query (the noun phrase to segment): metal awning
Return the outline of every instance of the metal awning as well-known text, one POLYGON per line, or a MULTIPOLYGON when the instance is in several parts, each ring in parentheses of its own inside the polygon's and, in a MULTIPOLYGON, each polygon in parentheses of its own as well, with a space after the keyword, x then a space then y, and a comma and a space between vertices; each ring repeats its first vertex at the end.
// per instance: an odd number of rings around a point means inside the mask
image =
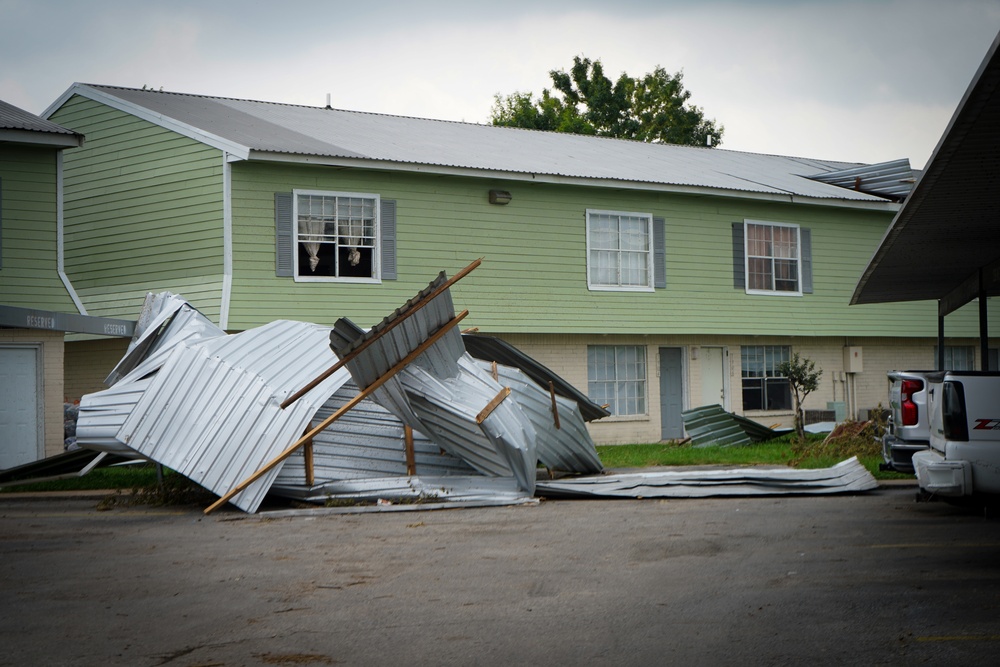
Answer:
POLYGON ((851 301, 851 305, 933 299, 939 301, 939 313, 942 317, 977 298, 1000 295, 1000 222, 997 209, 1000 201, 1000 73, 997 36, 952 118, 927 167, 904 205, 896 216, 857 285, 851 301))

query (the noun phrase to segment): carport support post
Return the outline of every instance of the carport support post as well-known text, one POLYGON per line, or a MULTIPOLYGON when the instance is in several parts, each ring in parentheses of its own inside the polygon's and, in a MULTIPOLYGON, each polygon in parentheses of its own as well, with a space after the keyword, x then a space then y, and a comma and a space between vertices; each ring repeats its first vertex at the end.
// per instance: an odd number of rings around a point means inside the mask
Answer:
POLYGON ((945 356, 944 347, 944 316, 940 311, 940 300, 939 303, 938 326, 937 358, 937 370, 944 370, 944 360, 945 356))
POLYGON ((988 326, 987 294, 985 286, 983 268, 979 269, 979 327, 980 339, 981 371, 989 371, 989 341, 988 326))

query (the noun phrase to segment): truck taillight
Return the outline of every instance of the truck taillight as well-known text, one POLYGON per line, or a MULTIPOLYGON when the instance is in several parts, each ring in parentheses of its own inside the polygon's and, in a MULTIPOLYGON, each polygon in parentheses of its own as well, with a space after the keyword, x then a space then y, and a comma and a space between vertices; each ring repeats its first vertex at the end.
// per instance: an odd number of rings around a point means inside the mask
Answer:
POLYGON ((943 382, 943 400, 942 411, 944 436, 947 440, 956 441, 969 441, 969 435, 963 386, 960 382, 952 381, 943 382))
POLYGON ((913 400, 913 394, 922 390, 924 385, 922 380, 903 380, 901 387, 901 414, 903 426, 912 426, 918 423, 919 412, 917 404, 913 400))

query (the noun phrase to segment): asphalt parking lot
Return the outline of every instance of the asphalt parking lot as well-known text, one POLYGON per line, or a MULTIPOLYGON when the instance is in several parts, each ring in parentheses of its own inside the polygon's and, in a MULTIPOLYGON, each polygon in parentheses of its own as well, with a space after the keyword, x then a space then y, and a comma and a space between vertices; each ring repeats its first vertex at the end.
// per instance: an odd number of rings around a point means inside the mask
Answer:
POLYGON ((1000 520, 938 503, 915 503, 913 488, 903 486, 855 496, 679 500, 549 501, 533 506, 346 515, 246 516, 233 509, 204 517, 198 507, 95 509, 96 499, 0 498, 0 665, 165 665, 189 667, 253 665, 608 665, 995 664, 1000 644, 1000 520))

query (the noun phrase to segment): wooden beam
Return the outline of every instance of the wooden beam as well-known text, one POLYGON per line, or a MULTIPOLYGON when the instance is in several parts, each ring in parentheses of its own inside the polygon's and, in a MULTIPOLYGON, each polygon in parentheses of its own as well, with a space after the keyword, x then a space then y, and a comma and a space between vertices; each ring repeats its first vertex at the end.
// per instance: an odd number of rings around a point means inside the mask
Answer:
POLYGON ((404 425, 404 434, 405 452, 407 471, 407 476, 412 476, 416 475, 415 459, 413 429, 408 425, 404 425))
POLYGON ((468 315, 468 311, 464 310, 447 323, 403 359, 347 403, 253 474, 241 482, 214 503, 203 511, 206 515, 223 505, 240 492, 256 481, 327 427, 375 391, 428 349, 468 315))
POLYGON ((550 380, 549 385, 551 400, 551 408, 554 420, 555 429, 560 430, 560 422, 556 397, 554 382, 550 380))
POLYGON ((311 381, 304 387, 293 394, 283 401, 280 406, 283 409, 296 401, 353 359, 388 332, 404 321, 467 275, 482 263, 482 258, 474 261, 464 268, 422 300, 407 310, 398 318, 389 323, 387 327, 377 335, 361 344, 361 345, 311 381))
POLYGON ((305 482, 307 486, 312 487, 315 481, 314 472, 313 443, 311 439, 304 444, 303 450, 305 467, 305 482))
POLYGON ((476 424, 482 424, 489 416, 511 392, 510 387, 504 387, 479 413, 476 418, 476 424))

